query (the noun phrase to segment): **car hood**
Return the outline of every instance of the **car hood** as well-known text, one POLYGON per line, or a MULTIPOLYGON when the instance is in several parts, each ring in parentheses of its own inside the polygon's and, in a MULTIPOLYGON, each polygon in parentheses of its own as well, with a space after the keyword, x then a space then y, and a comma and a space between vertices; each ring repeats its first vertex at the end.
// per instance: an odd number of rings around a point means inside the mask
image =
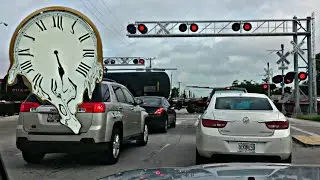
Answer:
POLYGON ((222 180, 236 179, 240 180, 244 179, 248 179, 248 177, 252 177, 255 179, 315 179, 320 176, 320 165, 301 165, 281 164, 249 163, 226 163, 224 164, 211 164, 195 166, 192 166, 184 168, 158 168, 142 169, 127 171, 116 174, 110 175, 99 179, 102 180, 121 180, 133 179, 144 180, 151 179, 164 180, 168 179, 173 180, 177 179, 182 180, 195 180, 193 179, 201 180, 224 179, 222 180))

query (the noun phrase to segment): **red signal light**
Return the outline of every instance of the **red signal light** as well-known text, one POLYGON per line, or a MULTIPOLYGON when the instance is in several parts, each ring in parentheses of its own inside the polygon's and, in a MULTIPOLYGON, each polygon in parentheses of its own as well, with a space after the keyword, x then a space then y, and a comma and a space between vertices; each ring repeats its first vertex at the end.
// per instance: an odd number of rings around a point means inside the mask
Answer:
POLYGON ((138 30, 139 30, 141 34, 146 34, 148 32, 148 28, 143 24, 139 24, 138 26, 138 30))
POLYGON ((190 25, 190 29, 192 32, 196 32, 198 29, 198 25, 193 23, 193 24, 190 25))
POLYGON ((250 31, 252 29, 252 25, 249 23, 244 23, 243 25, 243 29, 246 31, 250 31))
POLYGON ((142 64, 146 63, 145 62, 145 60, 143 59, 139 59, 139 63, 142 64))
POLYGON ((263 89, 268 89, 268 84, 263 84, 263 89))
POLYGON ((298 76, 299 80, 305 80, 307 77, 307 73, 303 72, 299 72, 298 76))

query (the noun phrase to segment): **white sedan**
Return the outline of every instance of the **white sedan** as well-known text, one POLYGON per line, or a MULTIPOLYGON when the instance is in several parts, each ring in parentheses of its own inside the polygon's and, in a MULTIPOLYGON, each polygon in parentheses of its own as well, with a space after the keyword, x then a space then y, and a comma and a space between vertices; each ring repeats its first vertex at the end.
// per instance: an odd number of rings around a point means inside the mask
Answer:
POLYGON ((263 156, 272 157, 284 163, 291 163, 292 155, 292 142, 289 122, 285 116, 280 112, 269 98, 265 94, 247 93, 218 93, 213 96, 207 109, 198 119, 195 124, 196 128, 196 158, 197 164, 203 164, 209 159, 213 160, 221 155, 236 155, 263 156))

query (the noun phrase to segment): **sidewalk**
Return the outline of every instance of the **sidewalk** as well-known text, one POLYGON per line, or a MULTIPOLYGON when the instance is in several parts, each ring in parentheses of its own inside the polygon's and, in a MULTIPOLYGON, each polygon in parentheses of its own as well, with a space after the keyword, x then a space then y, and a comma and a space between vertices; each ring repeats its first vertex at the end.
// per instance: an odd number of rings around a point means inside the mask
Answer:
POLYGON ((308 146, 320 146, 320 137, 319 133, 315 133, 311 132, 295 127, 295 125, 299 126, 308 126, 316 128, 319 128, 320 131, 320 123, 315 121, 306 120, 302 120, 293 118, 288 118, 291 124, 291 129, 302 132, 303 133, 307 135, 293 135, 292 137, 294 141, 303 145, 308 146))

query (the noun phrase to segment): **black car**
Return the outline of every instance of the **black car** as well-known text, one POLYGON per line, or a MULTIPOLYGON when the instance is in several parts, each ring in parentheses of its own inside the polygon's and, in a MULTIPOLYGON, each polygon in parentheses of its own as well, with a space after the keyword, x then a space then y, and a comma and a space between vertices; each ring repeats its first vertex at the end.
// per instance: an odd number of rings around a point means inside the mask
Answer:
POLYGON ((146 111, 149 115, 147 118, 146 122, 148 125, 149 129, 158 130, 162 130, 163 132, 167 132, 168 127, 173 127, 173 129, 176 125, 176 112, 167 100, 166 98, 158 96, 141 96, 137 98, 140 99, 144 102, 140 106, 146 109, 146 111))

